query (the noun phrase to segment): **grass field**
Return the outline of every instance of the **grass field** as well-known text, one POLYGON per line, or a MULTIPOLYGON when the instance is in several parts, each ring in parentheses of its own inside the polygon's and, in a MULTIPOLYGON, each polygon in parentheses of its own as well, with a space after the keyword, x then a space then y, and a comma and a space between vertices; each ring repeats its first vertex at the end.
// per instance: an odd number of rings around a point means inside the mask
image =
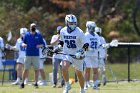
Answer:
MULTIPOLYGON (((109 66, 112 70, 114 74, 118 81, 119 80, 126 80, 128 77, 128 71, 127 66, 128 68, 127 64, 108 64, 107 62, 106 67, 106 76, 108 80, 115 80, 115 79, 112 74, 109 68, 109 66)), ((140 65, 139 63, 135 63, 134 65, 134 63, 130 65, 130 78, 133 79, 139 79, 140 81, 140 72, 139 74, 140 69, 140 65)), ((49 80, 49 73, 53 72, 52 71, 52 65, 45 65, 45 69, 46 75, 47 80, 49 80)), ((72 67, 70 67, 69 70, 69 74, 71 78, 74 78, 74 71, 72 67)), ((32 80, 33 80, 34 75, 33 74, 33 69, 31 69, 30 72, 29 79, 32 80)), ((8 80, 8 74, 6 71, 5 76, 5 80, 8 80)), ((0 81, 2 78, 2 71, 0 74, 0 81)))
MULTIPOLYGON (((140 93, 140 82, 130 82, 132 83, 124 82, 119 82, 118 84, 116 83, 107 83, 107 85, 106 86, 102 86, 101 84, 100 90, 94 90, 91 88, 90 87, 87 91, 86 89, 86 93, 140 93)), ((36 89, 32 86, 26 85, 24 89, 20 89, 19 86, 15 85, 14 86, 9 84, 4 84, 2 87, 0 84, 0 93, 63 93, 63 88, 52 88, 50 85, 46 86, 41 86, 37 89, 36 89)), ((70 89, 69 93, 79 93, 79 87, 78 83, 74 83, 76 84, 73 84, 71 90, 70 89)))
MULTIPOLYGON (((25 86, 25 89, 20 89, 19 86, 14 85, 16 86, 11 85, 11 82, 13 81, 8 81, 8 73, 6 73, 5 77, 5 81, 6 81, 3 86, 0 83, 0 93, 55 93, 57 92, 62 93, 63 89, 64 88, 55 88, 55 89, 51 87, 50 82, 48 86, 40 86, 39 89, 36 89, 32 86, 25 86)), ((88 88, 90 89, 85 92, 87 93, 140 93, 140 82, 129 82, 131 83, 125 82, 120 82, 117 84, 116 82, 114 83, 109 82, 106 86, 101 86, 99 91, 95 90, 91 89, 93 88, 88 88)), ((107 80, 115 80, 111 73, 109 69, 109 67, 111 68, 114 74, 118 81, 119 80, 126 80, 127 78, 127 64, 107 64, 106 67, 106 74, 107 80)), ((140 68, 140 64, 131 64, 130 69, 131 67, 131 73, 130 71, 131 79, 140 79, 140 72, 139 74, 140 68)), ((69 93, 79 93, 79 87, 78 83, 76 83, 72 85, 72 88, 69 93)), ((45 65, 45 68, 47 80, 49 80, 49 73, 52 72, 52 65, 45 65)), ((72 78, 74 78, 74 70, 70 67, 69 71, 71 79, 72 78)), ((34 76, 33 73, 33 69, 30 70, 29 80, 31 80, 32 81, 34 76)), ((0 73, 0 77, 2 80, 2 73, 0 73)))

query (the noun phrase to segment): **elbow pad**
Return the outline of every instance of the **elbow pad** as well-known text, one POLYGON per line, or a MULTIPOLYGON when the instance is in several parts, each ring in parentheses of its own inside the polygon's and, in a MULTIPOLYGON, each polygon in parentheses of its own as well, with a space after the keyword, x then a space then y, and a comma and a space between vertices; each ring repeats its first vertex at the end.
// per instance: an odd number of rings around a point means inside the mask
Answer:
POLYGON ((83 48, 86 52, 88 50, 89 44, 90 43, 85 43, 83 46, 83 48))
POLYGON ((63 41, 59 41, 59 46, 60 44, 63 48, 64 42, 63 41))

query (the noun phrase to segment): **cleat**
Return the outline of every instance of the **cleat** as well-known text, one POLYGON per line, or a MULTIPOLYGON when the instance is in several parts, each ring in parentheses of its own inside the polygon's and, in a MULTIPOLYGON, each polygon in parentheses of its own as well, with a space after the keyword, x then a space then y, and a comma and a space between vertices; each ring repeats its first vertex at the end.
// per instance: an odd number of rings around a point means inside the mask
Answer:
POLYGON ((37 83, 35 83, 34 86, 35 88, 39 88, 37 83))
POLYGON ((47 82, 42 82, 37 85, 43 86, 47 86, 47 82))
POLYGON ((24 88, 24 84, 23 82, 20 86, 21 89, 24 88))
POLYGON ((13 82, 12 85, 19 85, 21 83, 17 81, 15 82, 13 82))
POLYGON ((67 92, 71 89, 71 85, 69 84, 67 85, 66 85, 64 90, 63 93, 69 93, 67 92))
POLYGON ((56 88, 56 84, 53 84, 52 87, 55 88, 56 88))
POLYGON ((94 91, 95 90, 99 90, 100 89, 96 86, 93 86, 94 91))
POLYGON ((83 90, 81 90, 80 93, 85 93, 85 91, 83 90))
POLYGON ((85 83, 84 88, 85 91, 86 89, 87 91, 88 87, 85 83))

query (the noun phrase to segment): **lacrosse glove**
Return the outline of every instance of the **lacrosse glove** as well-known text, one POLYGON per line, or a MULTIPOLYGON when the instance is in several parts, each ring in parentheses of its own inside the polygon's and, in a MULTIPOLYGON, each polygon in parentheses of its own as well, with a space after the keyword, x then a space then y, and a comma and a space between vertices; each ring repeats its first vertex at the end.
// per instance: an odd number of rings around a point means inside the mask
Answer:
POLYGON ((80 49, 80 51, 79 49, 75 55, 75 59, 81 60, 85 58, 84 50, 82 49, 80 49))
POLYGON ((61 52, 63 48, 61 45, 57 45, 59 46, 55 48, 53 52, 56 53, 61 52))

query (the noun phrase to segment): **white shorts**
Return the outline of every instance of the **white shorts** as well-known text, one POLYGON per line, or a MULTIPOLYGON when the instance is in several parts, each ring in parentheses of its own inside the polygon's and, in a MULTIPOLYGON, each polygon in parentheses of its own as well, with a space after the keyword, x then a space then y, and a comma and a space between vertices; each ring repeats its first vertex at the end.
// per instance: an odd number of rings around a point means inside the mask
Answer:
POLYGON ((40 64, 39 69, 44 69, 44 63, 45 59, 39 59, 39 66, 40 64))
POLYGON ((68 55, 63 55, 63 59, 64 61, 68 61, 68 62, 72 63, 73 67, 77 70, 82 71, 84 70, 84 60, 79 60, 75 59, 68 55))
POLYGON ((25 57, 18 57, 16 62, 19 63, 24 64, 25 62, 25 57))
POLYGON ((89 68, 98 68, 99 66, 98 62, 98 58, 96 57, 90 56, 86 56, 84 60, 85 60, 86 67, 89 68))

